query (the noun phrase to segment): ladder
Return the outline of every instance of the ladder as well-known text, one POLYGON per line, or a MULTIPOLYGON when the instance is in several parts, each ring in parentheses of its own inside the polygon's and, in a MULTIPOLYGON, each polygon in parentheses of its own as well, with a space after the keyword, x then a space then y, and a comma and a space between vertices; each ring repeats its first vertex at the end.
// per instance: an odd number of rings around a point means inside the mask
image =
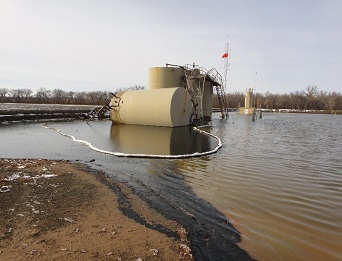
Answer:
POLYGON ((228 112, 228 108, 225 94, 224 90, 222 86, 223 85, 217 85, 216 87, 215 85, 218 100, 220 108, 221 113, 221 117, 222 119, 227 118, 225 119, 229 118, 228 112))
POLYGON ((213 68, 206 73, 217 83, 215 86, 217 96, 220 108, 221 116, 222 119, 226 118, 227 119, 229 118, 228 111, 228 106, 224 89, 223 84, 222 77, 217 71, 215 68, 213 68))

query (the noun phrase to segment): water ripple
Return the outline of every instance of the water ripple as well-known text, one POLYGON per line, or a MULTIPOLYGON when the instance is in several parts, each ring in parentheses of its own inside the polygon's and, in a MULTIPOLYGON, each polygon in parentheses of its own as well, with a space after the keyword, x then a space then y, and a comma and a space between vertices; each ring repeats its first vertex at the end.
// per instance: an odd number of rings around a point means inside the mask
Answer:
POLYGON ((217 121, 213 123, 213 129, 222 140, 223 147, 218 156, 206 161, 199 159, 189 162, 181 169, 187 180, 199 196, 209 201, 229 217, 242 230, 243 246, 256 258, 262 260, 274 260, 275 256, 281 255, 280 260, 300 259, 304 256, 311 260, 336 260, 342 257, 342 253, 339 246, 341 241, 342 221, 342 209, 341 193, 342 189, 342 162, 339 158, 342 154, 342 145, 338 137, 342 137, 342 117, 327 115, 313 115, 269 114, 264 115, 263 119, 252 122, 249 118, 242 115, 233 114, 230 119, 234 124, 217 121))

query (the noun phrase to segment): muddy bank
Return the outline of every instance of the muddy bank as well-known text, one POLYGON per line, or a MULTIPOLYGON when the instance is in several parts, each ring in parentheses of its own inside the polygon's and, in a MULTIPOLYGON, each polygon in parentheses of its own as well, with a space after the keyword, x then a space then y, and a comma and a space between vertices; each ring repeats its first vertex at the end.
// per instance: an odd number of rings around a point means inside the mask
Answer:
POLYGON ((48 259, 105 260, 192 260, 190 250, 187 246, 188 242, 185 230, 176 222, 166 218, 147 206, 145 202, 135 196, 129 188, 120 183, 107 179, 103 173, 99 172, 91 175, 82 165, 72 164, 64 161, 0 159, 0 260, 44 260, 48 259), (104 183, 113 187, 110 190, 104 183))

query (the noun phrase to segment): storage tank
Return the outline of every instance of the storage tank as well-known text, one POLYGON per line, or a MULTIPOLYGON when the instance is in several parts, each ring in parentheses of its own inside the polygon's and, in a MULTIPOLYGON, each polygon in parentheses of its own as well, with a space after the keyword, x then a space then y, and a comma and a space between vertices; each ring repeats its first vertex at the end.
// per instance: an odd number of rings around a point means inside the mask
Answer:
POLYGON ((186 89, 182 87, 172 87, 174 88, 143 90, 137 90, 118 93, 113 97, 109 106, 111 107, 110 114, 111 120, 115 123, 135 124, 142 125, 164 126, 173 127, 189 125, 192 111, 192 108, 190 96, 186 89))
POLYGON ((247 89, 246 88, 245 101, 245 106, 239 108, 241 114, 252 114, 254 110, 253 103, 253 89, 251 88, 247 89))
POLYGON ((179 67, 151 67, 153 68, 149 68, 149 82, 148 89, 154 89, 167 88, 180 86, 184 87, 184 69, 179 67))

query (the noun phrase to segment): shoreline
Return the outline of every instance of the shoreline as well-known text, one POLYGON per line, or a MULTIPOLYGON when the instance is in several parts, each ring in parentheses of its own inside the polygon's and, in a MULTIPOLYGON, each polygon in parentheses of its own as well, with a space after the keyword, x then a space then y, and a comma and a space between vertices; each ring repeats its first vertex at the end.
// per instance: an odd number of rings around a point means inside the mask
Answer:
POLYGON ((91 169, 86 165, 67 161, 36 159, 0 159, 0 258, 8 260, 46 259, 127 260, 193 260, 186 231, 177 223, 164 217, 151 208, 125 185, 107 178, 104 173, 91 169))

